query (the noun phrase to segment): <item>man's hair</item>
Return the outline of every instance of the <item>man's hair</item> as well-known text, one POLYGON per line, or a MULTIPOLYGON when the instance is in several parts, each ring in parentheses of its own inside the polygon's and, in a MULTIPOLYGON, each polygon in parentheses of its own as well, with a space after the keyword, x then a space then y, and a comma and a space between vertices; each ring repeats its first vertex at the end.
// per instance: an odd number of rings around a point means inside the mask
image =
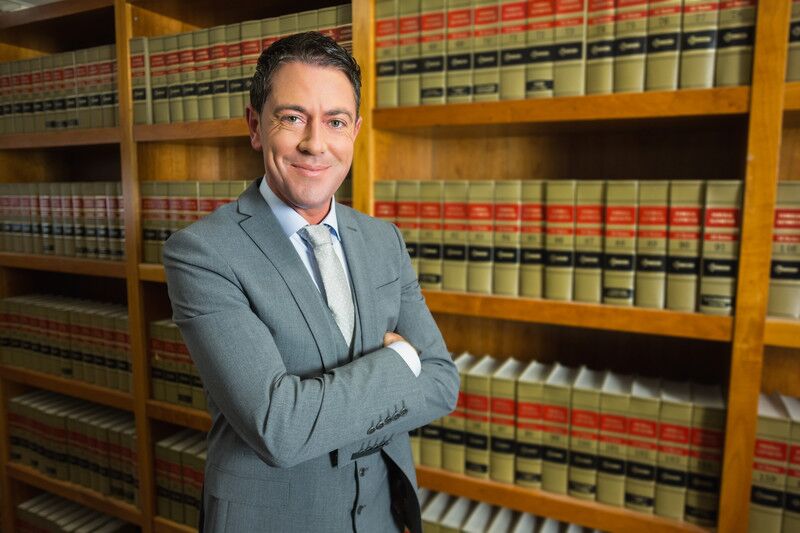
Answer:
POLYGON ((332 39, 318 32, 313 31, 296 34, 280 39, 264 50, 259 57, 250 88, 250 104, 260 116, 264 104, 271 93, 272 78, 280 67, 285 64, 295 62, 318 66, 335 68, 345 74, 353 87, 357 117, 359 113, 361 82, 361 72, 358 64, 350 54, 332 39))

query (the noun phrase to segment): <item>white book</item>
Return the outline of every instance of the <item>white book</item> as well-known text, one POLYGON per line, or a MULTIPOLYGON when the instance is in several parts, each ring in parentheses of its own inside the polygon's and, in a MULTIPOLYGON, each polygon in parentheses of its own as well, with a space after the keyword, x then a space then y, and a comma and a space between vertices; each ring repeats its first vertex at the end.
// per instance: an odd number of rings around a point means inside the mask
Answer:
POLYGON ((473 509, 467 518, 462 528, 462 533, 486 533, 488 525, 497 511, 497 507, 494 507, 485 502, 479 502, 473 509))
POLYGON ((533 533, 541 530, 539 528, 542 523, 542 519, 529 513, 521 513, 512 527, 509 533, 533 533))
POLYGON ((533 361, 527 367, 517 380, 517 421, 516 434, 517 446, 515 464, 515 481, 518 485, 530 488, 541 488, 542 452, 542 407, 544 384, 554 366, 533 361))
POLYGON ((438 532, 439 524, 445 512, 453 499, 450 495, 440 492, 433 496, 423 510, 421 514, 421 519, 423 523, 423 528, 427 533, 429 526, 438 532))
POLYGON ((578 369, 556 364, 544 385, 543 414, 543 443, 542 488, 547 491, 562 494, 567 494, 568 478, 569 441, 571 388, 578 374, 578 369))
POLYGON ((569 450, 568 493, 574 497, 586 500, 595 500, 597 491, 597 460, 601 390, 605 377, 605 371, 594 371, 584 366, 581 367, 573 385, 571 402, 569 450))
POLYGON ((486 533, 508 533, 509 530, 512 524, 517 518, 519 513, 515 512, 508 508, 502 507, 497 510, 497 511, 487 529, 486 528, 486 533))
POLYGON ((655 510, 656 515, 683 520, 686 499, 690 451, 690 437, 692 422, 692 413, 691 392, 689 382, 662 381, 659 426, 659 446, 658 450, 655 510))
POLYGON ((624 506, 625 476, 627 449, 627 418, 633 381, 633 376, 608 372, 601 391, 600 406, 600 430, 598 450, 597 500, 603 503, 620 507, 624 506))
POLYGON ((660 406, 660 383, 659 379, 637 378, 633 382, 630 404, 628 455, 627 459, 625 499, 626 507, 648 514, 653 514, 654 507, 657 453, 658 425, 660 406))
POLYGON ((515 430, 516 416, 516 382, 526 365, 522 362, 511 357, 506 360, 492 375, 490 385, 491 392, 490 419, 490 478, 496 481, 513 484, 515 477, 516 434, 515 430))
POLYGON ((440 522, 440 531, 447 532, 452 531, 458 533, 475 504, 475 502, 469 499, 463 497, 459 497, 448 508, 440 522))

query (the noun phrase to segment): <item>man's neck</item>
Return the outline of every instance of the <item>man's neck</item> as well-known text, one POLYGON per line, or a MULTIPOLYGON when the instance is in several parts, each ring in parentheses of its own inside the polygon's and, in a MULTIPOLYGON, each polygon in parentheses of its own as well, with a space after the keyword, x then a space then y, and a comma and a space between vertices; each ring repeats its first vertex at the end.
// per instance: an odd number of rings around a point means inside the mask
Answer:
POLYGON ((294 204, 287 198, 276 188, 272 184, 269 179, 265 178, 266 184, 275 195, 279 199, 297 213, 310 224, 316 225, 322 222, 326 217, 330 211, 332 204, 332 198, 326 203, 325 207, 318 209, 305 209, 294 204))

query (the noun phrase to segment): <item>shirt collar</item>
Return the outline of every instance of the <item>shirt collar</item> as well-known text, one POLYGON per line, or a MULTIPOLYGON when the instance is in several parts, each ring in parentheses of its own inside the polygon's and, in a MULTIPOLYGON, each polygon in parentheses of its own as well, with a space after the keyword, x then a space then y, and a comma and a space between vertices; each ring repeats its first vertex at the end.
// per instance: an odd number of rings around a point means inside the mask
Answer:
MULTIPOLYGON (((266 175, 261 180, 259 187, 259 191, 273 212, 286 236, 290 237, 309 223, 291 207, 281 200, 271 189, 267 184, 266 175)), ((338 223, 336 215, 335 204, 334 198, 331 198, 331 206, 329 212, 321 222, 329 227, 332 233, 337 239, 341 241, 338 230, 338 223)))

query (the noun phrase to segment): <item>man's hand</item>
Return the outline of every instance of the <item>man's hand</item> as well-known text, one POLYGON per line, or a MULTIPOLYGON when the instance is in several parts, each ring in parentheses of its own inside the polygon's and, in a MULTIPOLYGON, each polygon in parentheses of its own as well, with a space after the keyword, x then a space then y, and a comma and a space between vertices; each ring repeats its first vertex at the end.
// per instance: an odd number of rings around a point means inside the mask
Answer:
POLYGON ((394 332, 387 332, 384 336, 383 343, 383 347, 387 347, 394 342, 402 341, 407 342, 402 336, 394 332))

